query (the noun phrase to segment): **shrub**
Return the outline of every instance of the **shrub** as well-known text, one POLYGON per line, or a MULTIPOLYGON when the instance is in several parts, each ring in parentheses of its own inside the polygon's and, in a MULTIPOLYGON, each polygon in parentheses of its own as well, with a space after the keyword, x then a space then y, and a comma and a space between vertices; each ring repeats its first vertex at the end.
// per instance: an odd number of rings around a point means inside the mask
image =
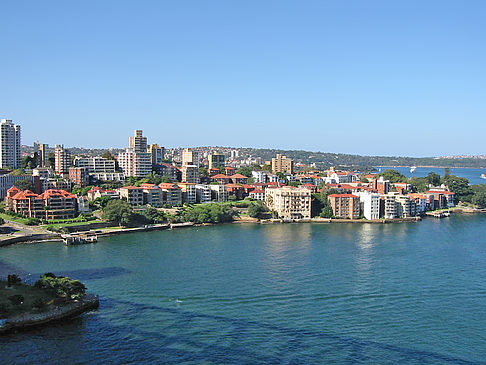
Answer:
POLYGON ((12 296, 11 296, 8 298, 13 305, 19 305, 23 303, 24 299, 25 298, 21 295, 17 294, 12 296))
POLYGON ((36 308, 40 310, 44 308, 46 304, 41 298, 36 298, 33 302, 32 304, 33 308, 36 308))
POLYGON ((0 304, 0 318, 1 318, 6 316, 8 312, 8 308, 7 304, 1 303, 0 304))

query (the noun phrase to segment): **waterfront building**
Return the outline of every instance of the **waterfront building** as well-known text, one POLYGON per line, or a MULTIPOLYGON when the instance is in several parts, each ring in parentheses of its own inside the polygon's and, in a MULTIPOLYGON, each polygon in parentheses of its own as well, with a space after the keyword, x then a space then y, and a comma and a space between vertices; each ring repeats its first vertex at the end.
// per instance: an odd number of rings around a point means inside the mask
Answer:
POLYGON ((152 184, 147 183, 140 186, 143 190, 143 203, 146 204, 150 205, 154 207, 162 207, 163 205, 163 195, 162 191, 159 186, 152 184))
POLYGON ((286 187, 273 187, 265 189, 265 203, 267 207, 277 213, 278 218, 287 220, 302 219, 311 219, 311 193, 309 189, 284 186, 286 187))
POLYGON ((2 119, 0 123, 0 168, 5 169, 9 168, 13 169, 17 169, 21 167, 21 129, 20 125, 16 125, 12 123, 12 120, 2 119))
POLYGON ((254 189, 249 193, 249 197, 256 200, 265 201, 265 190, 261 189, 254 189))
POLYGON ((444 188, 431 188, 430 190, 425 193, 429 194, 434 196, 435 204, 435 209, 449 208, 455 206, 455 193, 451 192, 444 188))
POLYGON ((66 150, 63 145, 56 145, 55 148, 54 152, 55 158, 55 172, 59 175, 68 174, 71 161, 70 162, 71 156, 70 152, 67 148, 66 150))
POLYGON ((272 168, 272 172, 275 174, 279 172, 284 173, 293 174, 294 170, 294 163, 292 159, 287 158, 287 157, 280 154, 277 154, 275 158, 272 158, 272 163, 271 161, 272 168))
POLYGON ((193 165, 183 165, 181 168, 182 178, 182 182, 194 183, 199 183, 200 178, 199 175, 199 169, 197 166, 193 165))
POLYGON ((358 192, 354 194, 359 196, 360 202, 360 208, 362 213, 366 219, 371 220, 375 220, 380 218, 380 198, 379 194, 367 192, 358 192))
POLYGON ((357 195, 349 194, 331 194, 328 196, 328 200, 333 212, 333 215, 338 218, 357 219, 360 215, 360 199, 357 195))
POLYGON ((211 202, 212 198, 210 185, 201 184, 197 184, 195 185, 196 193, 196 199, 197 203, 206 203, 211 202))
POLYGON ((163 163, 164 157, 165 159, 165 148, 161 147, 157 144, 152 144, 148 146, 147 151, 151 156, 151 161, 153 165, 163 163))
POLYGON ((406 218, 410 217, 415 216, 415 205, 413 201, 411 201, 409 196, 407 195, 402 195, 398 193, 394 193, 397 211, 397 217, 400 218, 406 218))
POLYGON ((177 206, 182 205, 182 191, 180 187, 176 184, 168 183, 161 183, 163 184, 159 184, 159 186, 162 190, 163 196, 163 204, 169 206, 177 206))
POLYGON ((197 197, 196 184, 194 183, 189 183, 183 182, 177 184, 180 188, 182 192, 182 199, 184 203, 195 204, 197 201, 197 197))
POLYGON ((415 205, 416 215, 420 215, 424 214, 427 209, 428 199, 426 195, 418 193, 410 193, 408 195, 411 201, 413 201, 415 205))
POLYGON ((395 199, 395 195, 391 194, 382 194, 379 196, 381 196, 383 207, 383 217, 386 219, 392 219, 397 218, 397 204, 395 199))
POLYGON ((82 167, 87 169, 89 173, 112 173, 116 171, 116 164, 115 160, 103 158, 104 157, 95 156, 97 157, 75 157, 73 163, 74 167, 82 167))
POLYGON ((228 201, 229 197, 229 194, 227 190, 225 185, 219 184, 217 185, 209 185, 212 194, 211 195, 211 200, 214 200, 218 202, 223 202, 228 201))
POLYGON ((77 214, 77 197, 74 195, 64 190, 60 190, 50 189, 41 194, 36 194, 29 190, 20 191, 17 187, 12 187, 7 192, 6 203, 7 209, 27 217, 49 220, 67 219, 74 218, 77 214))
POLYGON ((131 206, 142 206, 144 203, 144 192, 142 187, 129 186, 125 186, 118 189, 118 194, 119 192, 120 199, 127 201, 131 206))
POLYGON ((191 150, 187 148, 183 150, 182 155, 182 166, 187 165, 194 165, 198 167, 199 168, 200 167, 200 163, 199 152, 197 151, 191 150))
POLYGON ((208 164, 209 169, 223 167, 225 166, 225 155, 221 153, 217 152, 213 154, 210 154, 208 157, 208 164))

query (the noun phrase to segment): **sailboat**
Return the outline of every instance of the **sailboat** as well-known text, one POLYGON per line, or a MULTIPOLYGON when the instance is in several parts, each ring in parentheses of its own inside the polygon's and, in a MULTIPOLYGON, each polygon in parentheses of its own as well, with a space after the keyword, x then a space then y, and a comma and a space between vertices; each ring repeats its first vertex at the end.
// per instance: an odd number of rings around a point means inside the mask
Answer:
POLYGON ((410 169, 410 173, 413 173, 416 169, 417 167, 416 166, 412 166, 410 169))

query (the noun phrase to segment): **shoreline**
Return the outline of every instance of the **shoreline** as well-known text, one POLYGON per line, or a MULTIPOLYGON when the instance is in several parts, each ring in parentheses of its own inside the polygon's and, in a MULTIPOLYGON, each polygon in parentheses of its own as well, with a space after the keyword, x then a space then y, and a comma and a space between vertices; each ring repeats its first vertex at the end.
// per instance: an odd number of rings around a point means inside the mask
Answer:
MULTIPOLYGON (((403 218, 370 220, 362 219, 347 219, 325 218, 316 217, 316 218, 296 220, 272 219, 266 219, 258 220, 255 218, 249 218, 222 223, 195 223, 193 222, 160 224, 141 227, 112 229, 112 230, 96 233, 98 237, 107 237, 127 234, 177 229, 181 228, 200 227, 229 224, 293 224, 310 223, 321 224, 325 223, 330 224, 343 224, 347 223, 356 224, 386 224, 409 223, 416 223, 421 221, 425 218, 433 218, 438 219, 428 212, 423 216, 403 218)), ((41 235, 46 237, 36 238, 32 236, 18 237, 0 241, 0 248, 16 244, 33 244, 47 242, 62 242, 61 234, 54 233, 50 235, 41 235)), ((467 215, 476 214, 482 214, 486 213, 486 209, 464 208, 456 208, 449 211, 452 214, 463 214, 467 215)))
MULTIPOLYGON (((425 165, 412 165, 418 168, 432 168, 443 169, 447 168, 452 169, 485 169, 486 171, 486 166, 484 167, 471 167, 457 166, 451 167, 445 166, 425 165)), ((398 166, 375 166, 375 168, 410 168, 413 166, 400 165, 396 165, 398 166)))
POLYGON ((0 335, 1 335, 34 327, 41 326, 54 322, 60 321, 78 316, 84 313, 99 307, 99 298, 92 294, 87 294, 77 302, 69 303, 63 306, 51 308, 45 312, 35 313, 27 313, 0 320, 0 335))

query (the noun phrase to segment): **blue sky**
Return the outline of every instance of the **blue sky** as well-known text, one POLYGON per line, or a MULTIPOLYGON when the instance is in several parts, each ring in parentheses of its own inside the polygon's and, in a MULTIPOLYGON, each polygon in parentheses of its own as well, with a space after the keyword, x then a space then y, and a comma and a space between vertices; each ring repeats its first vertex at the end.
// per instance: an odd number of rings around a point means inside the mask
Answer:
POLYGON ((143 129, 150 142, 170 147, 212 145, 281 148, 377 155, 398 155, 421 156, 455 154, 483 154, 486 128, 486 1, 388 1, 251 1, 205 0, 191 1, 19 1, 1 1, 0 60, 0 116, 22 124, 24 144, 31 144, 37 139, 44 143, 92 147, 125 147, 134 129, 143 129))

